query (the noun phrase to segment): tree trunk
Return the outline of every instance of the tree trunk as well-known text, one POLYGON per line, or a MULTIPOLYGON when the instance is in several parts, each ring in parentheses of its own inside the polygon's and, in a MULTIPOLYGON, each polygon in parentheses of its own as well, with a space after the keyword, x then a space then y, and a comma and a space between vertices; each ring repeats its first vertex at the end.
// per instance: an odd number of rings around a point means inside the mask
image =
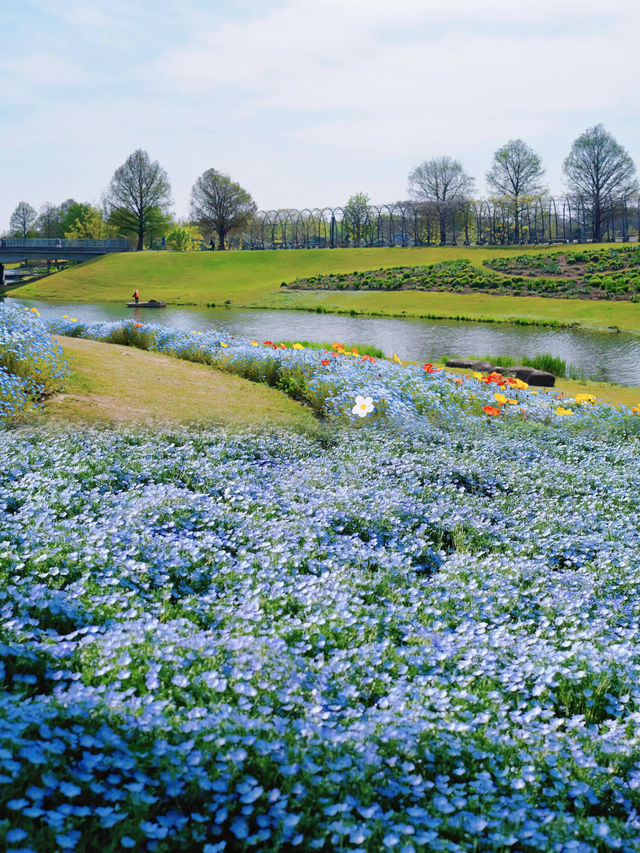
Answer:
POLYGON ((143 247, 143 241, 144 233, 142 230, 138 232, 138 239, 136 251, 142 251, 143 247))
POLYGON ((218 246, 219 251, 225 250, 225 239, 226 233, 224 229, 218 229, 218 236, 219 248, 218 246))
POLYGON ((596 199, 594 206, 593 221, 593 229, 592 238, 593 242, 601 242, 601 211, 599 199, 596 199))
POLYGON ((439 213, 440 240, 441 245, 446 245, 446 210, 440 210, 439 213))

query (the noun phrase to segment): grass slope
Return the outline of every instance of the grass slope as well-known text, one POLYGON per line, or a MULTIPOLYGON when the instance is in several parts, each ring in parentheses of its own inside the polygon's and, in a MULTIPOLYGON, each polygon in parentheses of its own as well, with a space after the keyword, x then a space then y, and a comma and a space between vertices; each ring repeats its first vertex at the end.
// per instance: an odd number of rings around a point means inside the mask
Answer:
POLYGON ((318 426, 310 411, 277 390, 222 373, 211 368, 128 347, 86 340, 55 336, 72 368, 72 375, 66 380, 64 393, 53 397, 45 403, 44 418, 74 423, 138 423, 164 425, 180 425, 195 424, 204 427, 212 425, 286 427, 314 432, 318 426))
MULTIPOLYGON (((468 258, 478 268, 487 257, 511 257, 522 253, 522 247, 498 249, 467 247, 403 248, 273 251, 269 252, 129 253, 108 256, 56 274, 15 291, 22 298, 56 300, 68 302, 125 302, 136 287, 143 299, 154 298, 177 304, 229 303, 236 307, 257 307, 277 309, 322 310, 332 313, 355 313, 431 318, 435 317, 503 322, 519 319, 534 323, 570 324, 599 329, 611 327, 632 331, 640 331, 640 304, 524 297, 417 292, 374 293, 370 292, 287 292, 280 289, 281 282, 320 273, 349 272, 410 264, 432 264, 447 260, 468 258)), ((548 248, 549 252, 567 251, 557 246, 548 248)))

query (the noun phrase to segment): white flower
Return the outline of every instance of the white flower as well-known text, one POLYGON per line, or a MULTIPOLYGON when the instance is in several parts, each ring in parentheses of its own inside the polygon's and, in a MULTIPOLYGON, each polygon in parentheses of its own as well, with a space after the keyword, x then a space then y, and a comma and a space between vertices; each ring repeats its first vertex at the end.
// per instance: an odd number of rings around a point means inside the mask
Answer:
POLYGON ((371 397, 363 397, 358 395, 355 399, 355 405, 352 410, 352 413, 365 418, 367 414, 373 411, 374 405, 371 397))

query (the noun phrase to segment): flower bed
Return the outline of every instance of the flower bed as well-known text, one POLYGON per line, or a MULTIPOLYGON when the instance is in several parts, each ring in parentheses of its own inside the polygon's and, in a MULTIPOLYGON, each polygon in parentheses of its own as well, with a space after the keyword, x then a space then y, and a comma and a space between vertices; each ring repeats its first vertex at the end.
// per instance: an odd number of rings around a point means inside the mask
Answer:
MULTIPOLYGON (((337 423, 354 423, 360 420, 352 411, 356 395, 361 394, 372 398, 374 406, 369 419, 382 420, 392 429, 420 430, 422 422, 445 424, 454 427, 463 419, 483 418, 483 405, 495 402, 494 394, 506 386, 513 388, 518 405, 504 407, 499 411, 503 417, 513 420, 528 419, 549 423, 556 420, 557 397, 529 389, 527 385, 497 374, 460 377, 451 372, 404 362, 395 355, 392 360, 381 360, 335 343, 330 351, 320 351, 295 343, 291 346, 273 341, 244 341, 216 331, 198 332, 181 330, 150 323, 123 322, 83 324, 72 317, 48 324, 55 333, 134 346, 209 365, 251 380, 274 386, 309 405, 317 415, 337 423)), ((599 400, 595 405, 577 405, 573 413, 575 421, 588 422, 618 421, 632 414, 632 410, 599 400)))
POLYGON ((522 255, 514 257, 488 259, 482 263, 486 267, 526 282, 526 288, 548 290, 548 281, 537 283, 536 277, 551 274, 559 277, 554 280, 556 289, 566 294, 596 298, 625 298, 637 301, 640 290, 640 251, 635 245, 618 248, 603 248, 550 255, 543 253, 522 255))
POLYGON ((45 395, 59 389, 68 370, 61 348, 54 343, 44 324, 39 321, 37 311, 10 307, 0 304, 0 425, 13 420, 45 395))
POLYGON ((275 375, 329 383, 324 441, 288 434, 115 431, 60 433, 24 428, 3 433, 0 445, 0 605, 3 617, 0 651, 5 688, 0 697, 0 841, 7 850, 288 851, 571 851, 638 850, 640 833, 640 644, 638 640, 640 417, 575 398, 572 416, 555 414, 559 402, 494 376, 465 379, 432 368, 369 360, 337 350, 325 353, 126 324, 88 329, 72 324, 82 334, 133 336, 130 340, 262 377, 275 375), (511 413, 527 406, 527 421, 511 413))
POLYGON ((620 249, 605 249, 553 254, 543 253, 491 258, 483 261, 484 270, 473 266, 469 260, 448 261, 426 266, 410 266, 361 272, 320 275, 297 279, 285 285, 290 289, 335 290, 419 290, 467 293, 480 292, 501 295, 540 295, 564 298, 617 299, 638 300, 640 292, 640 250, 634 247, 625 247, 620 249))

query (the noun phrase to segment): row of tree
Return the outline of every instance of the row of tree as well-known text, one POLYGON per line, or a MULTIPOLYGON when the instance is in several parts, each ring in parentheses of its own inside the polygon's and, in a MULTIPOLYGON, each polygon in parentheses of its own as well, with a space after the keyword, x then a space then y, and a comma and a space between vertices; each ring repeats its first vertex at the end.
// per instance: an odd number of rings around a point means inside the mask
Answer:
MULTIPOLYGON (((213 169, 206 170, 194 183, 191 193, 189 223, 173 223, 170 213, 172 201, 171 187, 166 171, 144 151, 138 149, 115 172, 103 196, 101 208, 69 199, 58 206, 46 203, 38 213, 26 202, 20 202, 11 217, 10 234, 21 236, 62 237, 76 239, 95 239, 134 235, 137 250, 141 250, 146 239, 163 236, 168 247, 183 250, 206 242, 213 248, 226 249, 230 236, 237 235, 250 223, 256 212, 256 205, 248 192, 228 176, 213 169)), ((590 214, 593 241, 602 240, 606 211, 612 208, 612 199, 630 196, 638 191, 635 165, 628 152, 599 124, 588 129, 575 140, 563 164, 568 196, 590 214)), ((522 242, 524 212, 536 201, 548 195, 540 156, 520 138, 508 142, 496 151, 485 177, 493 200, 509 211, 511 227, 508 242, 522 242)), ((430 206, 437 211, 441 243, 447 243, 447 229, 456 213, 472 202, 475 190, 475 181, 458 160, 447 155, 423 161, 409 173, 409 193, 414 201, 430 206)), ((342 208, 352 242, 357 245, 366 222, 370 220, 370 197, 365 193, 356 193, 342 208)))
POLYGON ((19 203, 10 218, 9 235, 22 237, 37 236, 48 238, 85 239, 106 239, 119 236, 134 236, 137 250, 142 250, 146 239, 163 236, 167 247, 182 250, 188 249, 205 241, 213 248, 217 239, 218 249, 226 249, 229 235, 247 224, 256 211, 256 206, 250 194, 228 176, 213 169, 205 170, 192 187, 189 223, 176 223, 171 218, 172 193, 167 173, 157 161, 151 161, 147 152, 138 149, 115 172, 103 196, 100 208, 70 199, 57 206, 47 202, 38 212, 24 200, 19 203))
MULTIPOLYGON (((602 240, 605 210, 611 206, 611 199, 628 196, 638 191, 635 165, 628 152, 599 124, 588 129, 575 140, 563 164, 568 197, 589 210, 592 226, 592 240, 602 240)), ((499 201, 509 208, 513 225, 513 242, 521 242, 522 212, 536 200, 549 194, 543 182, 544 171, 540 156, 521 139, 508 141, 494 153, 492 164, 486 174, 486 180, 494 201, 499 201)), ((446 243, 446 224, 452 210, 468 203, 473 197, 475 180, 463 168, 460 162, 448 156, 444 156, 425 161, 412 170, 409 176, 409 192, 415 200, 435 204, 440 218, 440 241, 446 243)))

